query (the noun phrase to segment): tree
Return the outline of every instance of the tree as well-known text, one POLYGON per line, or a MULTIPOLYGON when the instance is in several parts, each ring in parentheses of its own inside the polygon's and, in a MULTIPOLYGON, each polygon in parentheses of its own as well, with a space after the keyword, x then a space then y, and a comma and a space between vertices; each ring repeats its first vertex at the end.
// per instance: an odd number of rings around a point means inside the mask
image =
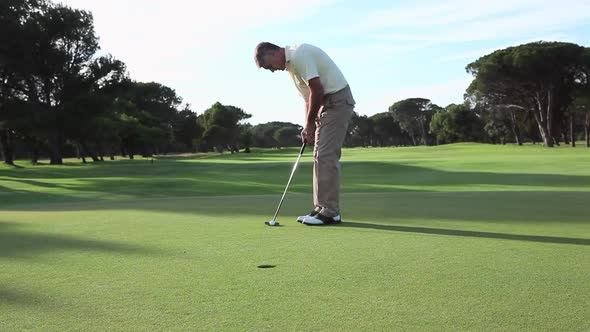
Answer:
POLYGON ((410 136, 414 145, 422 144, 427 145, 431 144, 428 127, 432 117, 436 111, 440 109, 440 107, 432 103, 430 100, 422 98, 411 98, 397 102, 389 107, 389 112, 391 112, 395 121, 398 123, 402 130, 410 136))
POLYGON ((98 48, 98 40, 94 32, 92 15, 88 12, 72 9, 66 6, 43 1, 21 1, 11 0, 7 7, 2 7, 2 18, 8 11, 8 16, 13 15, 12 19, 2 21, 1 25, 10 31, 12 40, 0 47, 0 55, 5 86, 11 90, 10 94, 27 103, 29 108, 35 115, 41 125, 38 129, 49 140, 51 147, 51 164, 62 164, 62 147, 65 140, 64 129, 64 104, 77 96, 75 91, 82 75, 87 71, 92 59, 98 48))
POLYGON ((571 117, 570 128, 573 144, 575 144, 575 136, 573 119, 577 114, 580 118, 584 118, 584 127, 586 146, 590 148, 590 48, 585 48, 582 58, 582 65, 580 69, 576 74, 576 87, 574 91, 573 98, 574 100, 569 110, 572 115, 571 117))
POLYGON ((74 86, 67 90, 70 95, 63 104, 64 120, 64 132, 69 139, 77 143, 82 151, 81 159, 85 162, 85 156, 89 156, 95 161, 103 160, 103 156, 107 149, 112 151, 112 143, 116 141, 113 136, 115 128, 114 124, 115 118, 112 107, 118 97, 122 87, 128 79, 126 75, 126 67, 121 61, 114 59, 111 55, 97 58, 90 63, 87 71, 78 76, 74 86))
POLYGON ((259 124, 252 127, 250 131, 252 136, 252 146, 264 148, 278 147, 278 143, 274 137, 274 133, 281 128, 288 125, 288 123, 274 121, 276 122, 271 122, 259 124))
MULTIPOLYGON (((0 3, 0 100, 0 148, 5 162, 12 163, 16 142, 22 142, 31 150, 33 163, 37 161, 40 147, 49 147, 51 164, 61 164, 65 143, 74 144, 83 160, 89 155, 95 161, 103 160, 103 154, 108 153, 114 159, 114 151, 121 149, 122 153, 131 157, 139 151, 144 155, 178 148, 182 150, 194 148, 195 140, 200 139, 204 130, 197 121, 197 116, 188 109, 178 112, 182 100, 173 89, 154 82, 149 83, 133 82, 127 76, 124 64, 108 55, 97 57, 98 39, 94 33, 93 18, 90 13, 43 0, 5 0, 0 3)), ((229 131, 230 138, 240 134, 229 131)))
MULTIPOLYGON (((570 112, 572 112, 573 116, 578 115, 585 120, 583 122, 586 145, 588 147, 590 147, 590 92, 585 94, 580 91, 576 96, 571 106, 570 112)), ((573 122, 572 125, 572 133, 573 141, 575 141, 575 136, 573 133, 573 122)))
POLYGON ((369 117, 373 124, 373 135, 374 141, 373 143, 379 146, 398 146, 405 145, 405 141, 408 139, 407 135, 404 135, 401 128, 398 123, 394 120, 393 115, 389 112, 382 112, 369 117))
POLYGON ((246 113, 240 108, 228 105, 223 105, 218 102, 198 117, 199 122, 205 131, 203 138, 203 147, 207 152, 215 149, 222 153, 226 149, 235 152, 239 152, 240 129, 239 125, 240 121, 250 118, 250 114, 246 113))
POLYGON ((285 122, 274 121, 256 125, 252 127, 250 131, 252 140, 252 146, 267 148, 274 148, 300 145, 301 141, 299 137, 302 127, 296 124, 285 122), (277 132, 281 131, 281 133, 277 132))
POLYGON ((532 112, 545 145, 551 148, 554 144, 555 119, 560 117, 572 101, 572 93, 575 86, 576 75, 582 63, 584 48, 575 44, 554 42, 536 42, 496 51, 477 60, 467 66, 466 70, 474 76, 474 80, 468 89, 468 94, 477 96, 478 100, 484 99, 488 102, 497 106, 509 107, 532 112))
POLYGON ((365 115, 360 116, 355 112, 353 112, 347 131, 344 144, 349 147, 356 146, 368 147, 373 145, 374 135, 374 128, 375 124, 372 119, 365 115))
POLYGON ((27 97, 34 103, 39 103, 39 110, 48 113, 48 134, 51 147, 51 164, 62 164, 62 151, 65 140, 65 123, 67 116, 64 109, 66 104, 78 96, 76 92, 80 77, 90 66, 93 56, 99 49, 97 36, 94 31, 92 13, 69 8, 60 4, 55 5, 51 4, 45 13, 40 13, 34 17, 39 25, 40 36, 38 50, 40 59, 33 59, 40 65, 34 65, 32 74, 34 83, 28 85, 27 97))
POLYGON ((437 142, 453 143, 454 142, 474 142, 482 140, 484 126, 480 118, 465 104, 456 105, 452 104, 443 109, 439 110, 434 114, 430 123, 430 131, 436 136, 437 142))
POLYGON ((301 138, 300 134, 303 129, 299 126, 287 126, 277 129, 273 135, 274 140, 277 142, 279 147, 290 147, 294 146, 301 145, 301 138))
POLYGON ((186 105, 184 109, 177 114, 173 124, 174 130, 174 135, 177 141, 182 142, 186 147, 192 151, 196 150, 196 145, 199 139, 202 137, 204 130, 198 121, 197 114, 190 109, 190 105, 186 105))
POLYGON ((157 135, 145 138, 142 148, 144 155, 149 155, 153 152, 158 153, 163 150, 166 151, 169 147, 173 146, 176 141, 174 123, 176 122, 178 114, 178 108, 182 102, 182 98, 177 95, 174 89, 156 82, 133 82, 130 86, 128 93, 128 97, 135 105, 141 115, 140 119, 144 125, 157 135))
POLYGON ((26 88, 25 73, 30 69, 35 40, 39 40, 39 32, 32 16, 34 11, 46 11, 48 6, 45 1, 25 0, 6 0, 0 2, 0 51, 0 150, 5 163, 13 165, 14 161, 15 144, 19 136, 25 136, 23 132, 32 127, 38 119, 32 116, 32 106, 27 102, 25 92, 26 88))
POLYGON ((480 113, 482 117, 482 121, 484 122, 484 131, 495 145, 496 143, 505 144, 512 141, 511 136, 518 145, 522 144, 520 137, 515 130, 517 124, 514 122, 515 118, 510 114, 503 109, 493 106, 488 106, 490 107, 480 109, 480 113))
POLYGON ((226 137, 227 137, 227 133, 226 129, 217 124, 213 124, 206 128, 202 138, 202 141, 205 147, 207 147, 207 151, 216 151, 221 153, 225 150, 227 146, 227 142, 226 137))
POLYGON ((244 153, 250 153, 251 151, 250 149, 252 145, 253 141, 252 127, 253 126, 248 123, 240 125, 240 143, 241 147, 245 149, 244 153))
MULTIPOLYGON (((121 141, 123 145, 124 155, 140 153, 144 156, 149 156, 155 153, 170 151, 178 146, 176 134, 183 131, 183 116, 190 116, 191 111, 179 113, 178 108, 182 100, 173 89, 155 82, 146 83, 124 80, 117 89, 117 97, 113 105, 116 122, 121 124, 120 128, 129 128, 129 126, 138 125, 130 131, 121 130, 121 141)), ((196 130, 201 128, 195 125, 196 130)))

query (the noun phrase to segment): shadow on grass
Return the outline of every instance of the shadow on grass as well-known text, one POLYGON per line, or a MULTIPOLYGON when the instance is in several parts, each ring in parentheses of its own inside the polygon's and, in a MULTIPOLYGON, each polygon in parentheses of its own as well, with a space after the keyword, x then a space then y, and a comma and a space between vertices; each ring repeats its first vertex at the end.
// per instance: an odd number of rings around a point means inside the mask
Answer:
POLYGON ((144 254, 153 253, 149 249, 121 243, 117 243, 87 239, 80 239, 68 236, 60 235, 26 232, 18 229, 21 224, 0 222, 0 258, 31 258, 38 254, 43 254, 52 251, 74 250, 75 251, 100 251, 113 252, 127 254, 144 254))
POLYGON ((48 162, 38 162, 34 165, 31 165, 35 167, 43 166, 47 166, 66 167, 88 167, 92 165, 92 163, 88 163, 78 162, 80 163, 74 162, 64 162, 63 164, 59 165, 52 165, 48 162))
MULTIPOLYGON (((365 193, 346 192, 342 194, 341 203, 345 219, 360 220, 439 220, 448 220, 468 222, 523 222, 527 224, 544 223, 574 223, 584 225, 588 224, 588 202, 590 198, 590 192, 514 191, 467 191, 445 192, 411 191, 365 193)), ((241 190, 230 196, 221 194, 199 195, 184 197, 175 196, 147 197, 131 199, 102 200, 61 196, 57 195, 48 196, 37 193, 28 196, 41 204, 17 204, 9 208, 10 212, 44 211, 48 212, 67 211, 106 211, 129 210, 177 213, 216 217, 223 216, 272 216, 282 193, 258 195, 251 195, 241 190)), ((289 192, 281 209, 281 216, 298 215, 311 209, 312 196, 310 192, 301 193, 289 192)), ((299 190, 306 189, 300 186, 299 190)))
POLYGON ((48 188, 66 188, 65 186, 56 184, 54 183, 40 181, 24 179, 17 179, 19 180, 13 179, 4 179, 6 178, 2 179, 1 180, 9 182, 15 182, 33 186, 48 188))
POLYGON ((38 305, 42 302, 40 299, 29 294, 18 291, 11 290, 3 288, 0 288, 0 304, 5 303, 11 305, 25 305, 29 306, 34 305, 38 305))
MULTIPOLYGON (((21 182, 31 185, 43 186, 44 179, 51 179, 53 183, 61 179, 87 179, 83 187, 67 186, 71 190, 109 190, 114 188, 100 186, 103 181, 116 180, 119 188, 131 186, 144 179, 161 190, 160 184, 190 179, 196 181, 221 180, 230 181, 238 187, 242 181, 249 181, 284 185, 295 159, 291 158, 284 161, 262 161, 256 156, 249 158, 188 163, 177 160, 170 160, 160 164, 146 164, 142 161, 121 163, 108 163, 71 169, 56 167, 40 169, 7 170, 1 174, 0 182, 5 181, 21 182), (38 178, 41 182, 31 182, 38 178)), ((423 186, 427 187, 448 186, 452 187, 473 185, 492 186, 511 186, 577 188, 590 188, 590 176, 582 175, 519 173, 509 173, 482 171, 451 171, 390 162, 379 162, 369 161, 359 162, 342 162, 342 180, 343 188, 357 190, 378 190, 395 191, 400 186, 423 186)), ((311 160, 303 160, 297 172, 305 176, 307 184, 311 187, 312 164, 311 160)))
POLYGON ((380 230, 400 232, 440 235, 483 238, 535 242, 561 244, 583 245, 588 246, 590 245, 590 239, 546 236, 540 236, 513 234, 487 232, 471 231, 451 229, 446 229, 419 227, 392 225, 387 225, 367 223, 351 222, 345 222, 335 227, 342 227, 359 228, 380 230))
MULTIPOLYGON (((7 171, 0 178, 0 209, 12 207, 19 211, 34 210, 38 208, 54 211, 127 209, 132 208, 144 210, 216 215, 219 211, 208 207, 213 201, 199 201, 208 198, 223 201, 222 214, 255 214, 267 207, 271 214, 283 190, 297 153, 294 148, 275 152, 289 156, 289 162, 247 162, 240 163, 219 161, 187 163, 173 160, 164 163, 142 167, 140 162, 127 161, 123 164, 109 163, 67 170, 57 167, 41 170, 7 171), (53 206, 43 206, 44 203, 57 203, 53 206), (241 195, 243 197, 211 197, 241 195), (255 199, 254 195, 269 195, 255 199), (73 179, 76 181, 62 181, 58 179, 73 179), (247 206, 239 201, 250 202, 247 206)), ((480 221, 566 221, 587 222, 587 202, 590 197, 590 175, 506 173, 451 171, 390 162, 343 162, 343 202, 346 195, 357 193, 375 193, 373 197, 363 198, 362 204, 345 203, 346 211, 352 204, 359 217, 381 219, 387 215, 393 218, 480 221)), ((311 194, 312 163, 308 160, 300 166, 289 189, 289 195, 296 193, 311 194)), ((298 213, 309 211, 310 206, 303 206, 298 213)))
MULTIPOLYGON (((18 229, 21 224, 6 222, 0 222, 0 263, 3 258, 12 259, 28 259, 40 254, 45 254, 53 251, 62 252, 66 250, 81 251, 92 251, 111 252, 119 254, 150 254, 154 251, 144 248, 125 244, 87 239, 80 239, 68 236, 27 232, 18 229)), ((0 287, 0 304, 33 306, 47 303, 47 298, 38 298, 30 294, 5 288, 0 287)))
POLYGON ((2 166, 6 167, 8 169, 22 169, 26 167, 22 166, 21 166, 15 163, 16 164, 3 164, 2 166))

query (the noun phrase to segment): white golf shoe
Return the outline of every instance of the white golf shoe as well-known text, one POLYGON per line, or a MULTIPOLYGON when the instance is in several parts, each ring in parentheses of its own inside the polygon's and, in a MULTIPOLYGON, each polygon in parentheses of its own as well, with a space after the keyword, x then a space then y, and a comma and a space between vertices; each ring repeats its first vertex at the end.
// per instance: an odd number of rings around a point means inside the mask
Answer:
POLYGON ((317 215, 319 212, 315 210, 313 210, 309 212, 309 214, 302 216, 298 216, 297 218, 297 222, 301 223, 305 220, 304 219, 312 217, 317 215))
POLYGON ((325 216, 320 213, 318 213, 314 216, 313 216, 306 218, 302 221, 303 224, 308 225, 314 226, 321 225, 328 225, 341 223, 341 217, 340 215, 333 217, 329 217, 325 216))

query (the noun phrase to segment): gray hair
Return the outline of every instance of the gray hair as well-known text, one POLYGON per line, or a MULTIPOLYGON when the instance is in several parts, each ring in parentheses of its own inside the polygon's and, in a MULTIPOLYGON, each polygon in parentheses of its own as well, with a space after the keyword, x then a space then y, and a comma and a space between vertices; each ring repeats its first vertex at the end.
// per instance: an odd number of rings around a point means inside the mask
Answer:
POLYGON ((277 51, 281 49, 282 48, 278 46, 269 42, 261 42, 256 46, 255 51, 255 61, 258 67, 260 67, 263 63, 263 58, 271 52, 273 51, 277 51))

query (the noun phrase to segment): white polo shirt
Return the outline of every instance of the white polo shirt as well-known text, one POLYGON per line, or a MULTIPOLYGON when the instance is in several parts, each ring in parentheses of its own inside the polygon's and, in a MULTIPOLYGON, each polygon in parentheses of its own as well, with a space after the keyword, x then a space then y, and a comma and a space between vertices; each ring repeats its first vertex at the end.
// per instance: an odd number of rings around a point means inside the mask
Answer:
POLYGON ((336 92, 346 87, 348 84, 343 74, 333 61, 324 51, 317 47, 309 44, 298 44, 300 45, 288 46, 285 47, 286 68, 294 82, 301 96, 307 101, 310 93, 309 84, 310 79, 318 77, 324 89, 324 94, 328 94, 336 92))

